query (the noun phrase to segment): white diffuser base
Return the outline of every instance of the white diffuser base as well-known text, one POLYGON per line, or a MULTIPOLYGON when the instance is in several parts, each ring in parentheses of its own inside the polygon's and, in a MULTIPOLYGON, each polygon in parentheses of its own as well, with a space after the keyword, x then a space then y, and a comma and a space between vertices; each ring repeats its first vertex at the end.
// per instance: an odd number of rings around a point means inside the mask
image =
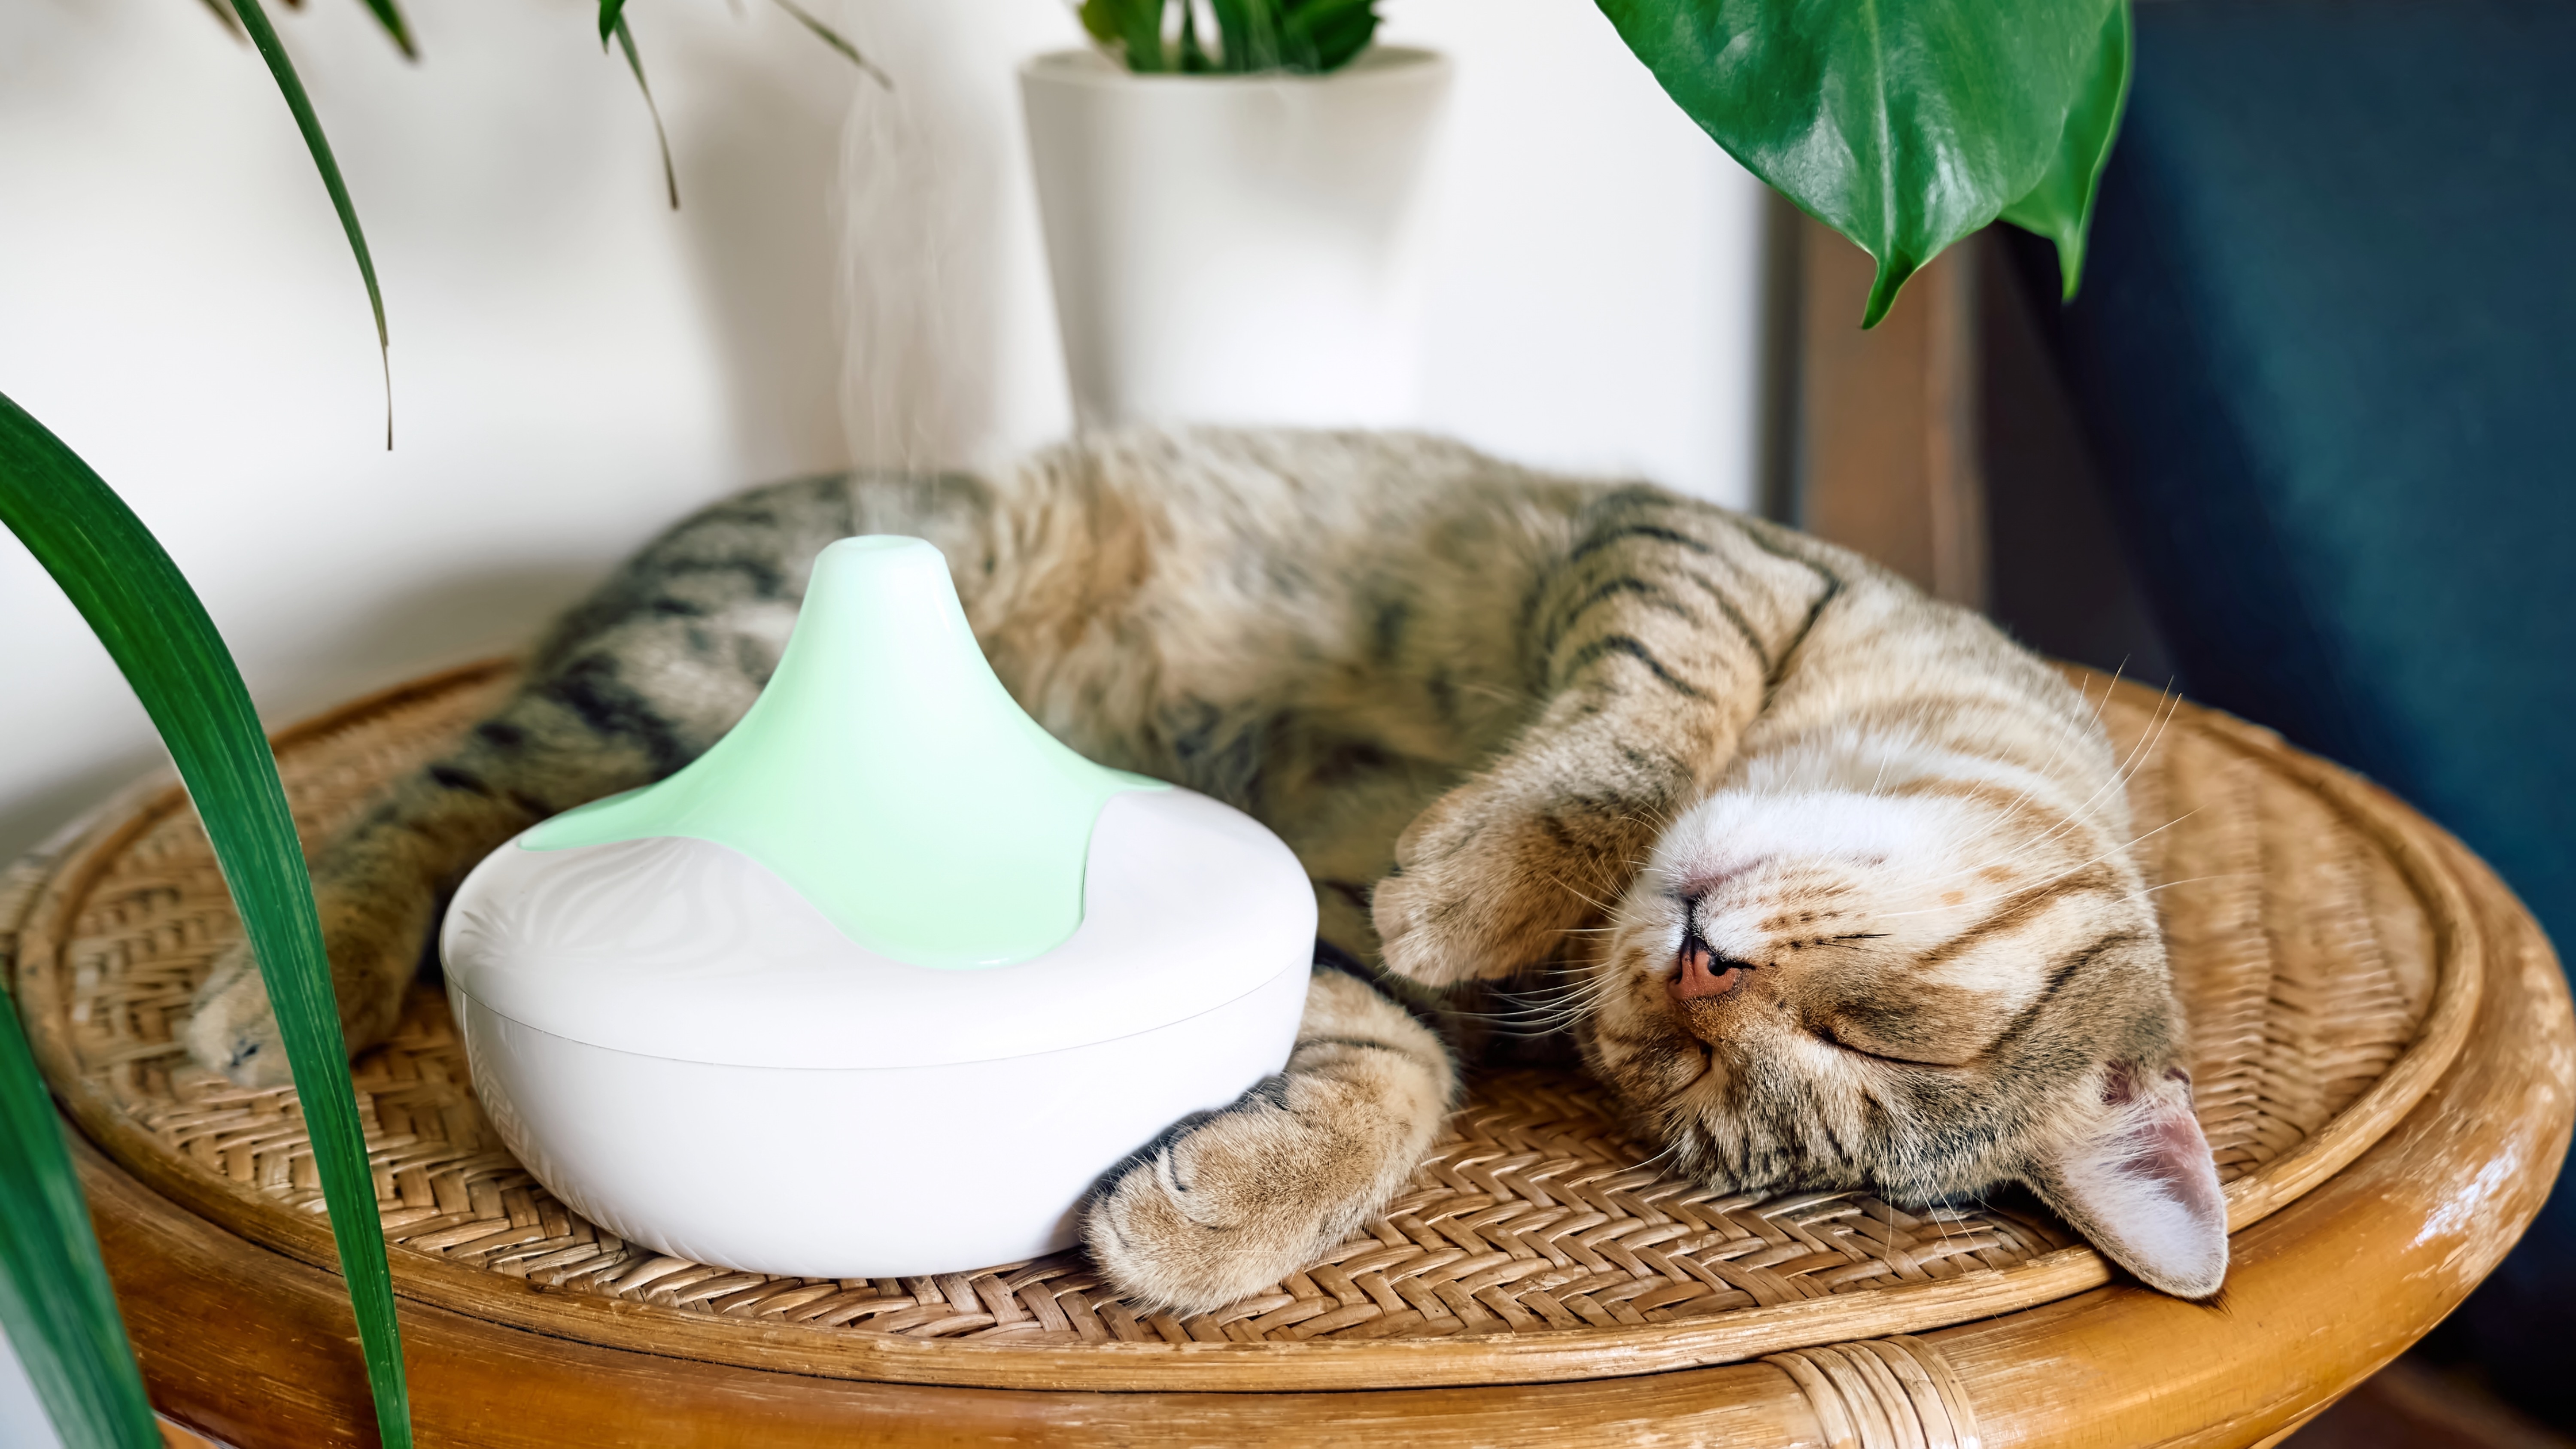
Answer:
POLYGON ((472 1064, 475 1092, 515 1156, 574 1210, 617 1235, 677 1257, 748 1271, 803 1277, 907 1277, 1025 1259, 1071 1246, 1074 1210, 1101 1170, 1188 1113, 1227 1105, 1286 1058, 1302 1011, 1309 972, 1290 968, 1259 989, 1202 1015, 1120 1039, 1040 1054, 935 1066, 849 1069, 747 1067, 673 1060, 587 1045, 533 1029, 487 1009, 450 983, 450 1000, 472 1064))

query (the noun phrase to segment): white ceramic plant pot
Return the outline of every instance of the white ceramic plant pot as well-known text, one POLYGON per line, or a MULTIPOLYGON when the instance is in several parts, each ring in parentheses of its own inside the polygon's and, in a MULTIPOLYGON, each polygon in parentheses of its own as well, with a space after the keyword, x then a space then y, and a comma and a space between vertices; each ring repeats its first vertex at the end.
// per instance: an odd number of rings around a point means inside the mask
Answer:
POLYGON ((1087 50, 1037 56, 1020 72, 1030 146, 1071 390, 1084 425, 1185 421, 1319 425, 1391 425, 1413 421, 1418 383, 1417 202, 1425 156, 1449 86, 1449 61, 1430 51, 1380 45, 1327 76, 1138 76, 1087 50))

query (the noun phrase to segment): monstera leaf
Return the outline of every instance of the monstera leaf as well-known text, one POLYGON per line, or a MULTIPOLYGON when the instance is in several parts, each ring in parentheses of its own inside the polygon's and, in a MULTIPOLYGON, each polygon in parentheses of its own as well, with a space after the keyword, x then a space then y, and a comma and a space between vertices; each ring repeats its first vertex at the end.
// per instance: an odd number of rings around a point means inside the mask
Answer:
POLYGON ((1952 242, 2001 216, 2055 239, 2071 288, 2097 177, 2117 122, 2129 67, 2127 0, 1598 0, 1600 7, 1674 100, 1731 155, 1806 211, 1864 247, 1879 264, 1862 325, 1875 325, 1911 273, 1952 242))
POLYGON ((2130 75, 2131 21, 2128 0, 2121 0, 2107 17, 2084 88, 2068 117, 2055 158, 2039 184, 2000 213, 2002 219, 2054 241, 2060 262, 2064 297, 2071 300, 2077 289, 2098 181, 2124 109, 2130 75))

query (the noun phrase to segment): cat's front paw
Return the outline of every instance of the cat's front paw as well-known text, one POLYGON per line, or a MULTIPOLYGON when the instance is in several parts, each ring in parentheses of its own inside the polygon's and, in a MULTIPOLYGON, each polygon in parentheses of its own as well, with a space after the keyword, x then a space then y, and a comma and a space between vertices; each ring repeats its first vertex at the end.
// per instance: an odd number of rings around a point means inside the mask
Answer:
MULTIPOLYGON (((317 891, 317 903, 344 1045, 353 1054, 381 1041, 398 1023, 405 990, 414 977, 420 942, 427 929, 427 907, 374 911, 344 893, 327 888, 317 891)), ((197 990, 181 1039, 195 1061, 245 1087, 262 1088, 289 1084, 291 1074, 271 1002, 250 945, 245 940, 224 949, 197 990)))
POLYGON ((237 942, 217 957, 211 972, 198 988, 183 1035, 184 1044, 197 1064, 222 1074, 242 1087, 263 1088, 284 1085, 290 1081, 289 1065, 263 980, 248 942, 237 942))
POLYGON ((1189 1313, 1214 1309, 1279 1281, 1349 1235, 1398 1191, 1433 1140, 1456 1088, 1455 1070, 1439 1037, 1374 988, 1339 971, 1319 970, 1312 981, 1300 1043, 1284 1073, 1262 1081, 1225 1109, 1186 1118, 1104 1177, 1081 1211, 1080 1236, 1106 1278, 1141 1307, 1189 1313))
POLYGON ((1565 930, 1579 923, 1588 908, 1584 893, 1607 899, 1616 889, 1593 880, 1602 852, 1545 805, 1525 800, 1504 782, 1482 782, 1454 790, 1417 818, 1397 843, 1397 870, 1379 882, 1371 894, 1371 912, 1386 969, 1432 987, 1503 976, 1551 956, 1565 930))
MULTIPOLYGON (((1280 1157, 1294 1157, 1293 1128, 1275 1108, 1265 1111, 1242 1105, 1184 1120, 1106 1179, 1083 1209, 1080 1234, 1095 1263, 1113 1285, 1143 1308, 1189 1314, 1213 1310, 1279 1281, 1311 1259, 1330 1225, 1299 1183, 1279 1181, 1280 1157)), ((1276 1078, 1253 1091, 1277 1090, 1276 1078)))

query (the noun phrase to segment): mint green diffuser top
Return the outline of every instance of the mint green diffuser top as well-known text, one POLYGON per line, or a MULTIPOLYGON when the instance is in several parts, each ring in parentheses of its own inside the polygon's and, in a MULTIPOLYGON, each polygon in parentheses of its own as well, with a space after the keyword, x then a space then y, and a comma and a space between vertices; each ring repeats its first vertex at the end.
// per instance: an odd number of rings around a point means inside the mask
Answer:
POLYGON ((769 683, 744 718, 705 755, 662 782, 562 814, 523 837, 527 849, 548 850, 651 837, 689 837, 728 846, 775 872, 854 941, 897 960, 944 969, 1004 965, 1035 957, 1066 940, 1082 921, 1085 865, 1094 824, 1105 801, 1121 791, 1169 788, 1154 780, 1096 765, 1053 738, 1011 699, 977 646, 937 548, 918 537, 862 536, 830 544, 817 558, 794 633, 769 683))

